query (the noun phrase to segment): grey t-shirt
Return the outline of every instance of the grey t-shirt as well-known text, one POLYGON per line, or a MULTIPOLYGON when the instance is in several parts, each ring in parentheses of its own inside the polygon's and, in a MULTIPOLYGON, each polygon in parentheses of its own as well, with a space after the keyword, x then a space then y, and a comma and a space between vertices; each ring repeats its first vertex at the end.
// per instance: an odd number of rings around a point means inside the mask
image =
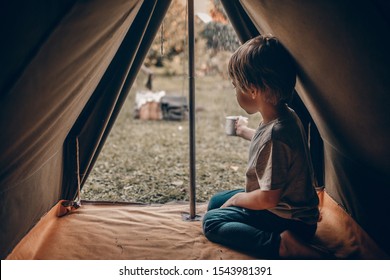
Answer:
POLYGON ((315 187, 316 187, 313 170, 304 129, 300 120, 294 111, 286 106, 279 118, 266 124, 260 124, 255 133, 251 141, 249 152, 249 157, 246 175, 246 191, 249 192, 258 189, 265 190, 271 190, 282 189, 281 199, 277 206, 268 210, 283 218, 299 220, 309 224, 313 224, 317 222, 319 215, 318 204, 319 202, 315 187))

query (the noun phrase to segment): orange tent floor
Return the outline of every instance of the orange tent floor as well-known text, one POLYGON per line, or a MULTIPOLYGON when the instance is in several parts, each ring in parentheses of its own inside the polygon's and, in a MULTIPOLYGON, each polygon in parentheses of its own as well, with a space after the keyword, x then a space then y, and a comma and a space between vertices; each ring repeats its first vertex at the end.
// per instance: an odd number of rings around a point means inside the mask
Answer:
MULTIPOLYGON (((22 259, 79 260, 83 259, 94 260, 140 260, 145 259, 160 260, 192 260, 201 259, 205 260, 252 259, 252 257, 208 241, 203 235, 200 221, 188 221, 182 217, 190 211, 187 204, 176 203, 160 205, 138 205, 118 203, 101 203, 83 202, 81 207, 62 217, 57 217, 59 204, 52 208, 19 243, 6 259, 22 259)), ((383 253, 369 237, 324 191, 319 191, 321 216, 313 245, 324 248, 340 259, 388 259, 387 255, 383 253)), ((198 216, 204 214, 207 204, 197 204, 196 209, 198 216)))

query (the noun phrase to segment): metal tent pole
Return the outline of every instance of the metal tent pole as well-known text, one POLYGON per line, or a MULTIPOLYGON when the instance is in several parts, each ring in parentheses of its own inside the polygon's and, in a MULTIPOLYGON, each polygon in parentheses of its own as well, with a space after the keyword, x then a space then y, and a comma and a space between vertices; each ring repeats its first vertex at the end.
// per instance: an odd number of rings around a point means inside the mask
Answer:
POLYGON ((195 69, 194 48, 195 44, 194 25, 194 0, 188 0, 188 40, 189 62, 189 142, 189 149, 190 154, 189 158, 190 174, 190 218, 191 220, 195 219, 196 213, 196 201, 195 197, 196 191, 196 172, 195 149, 195 69))

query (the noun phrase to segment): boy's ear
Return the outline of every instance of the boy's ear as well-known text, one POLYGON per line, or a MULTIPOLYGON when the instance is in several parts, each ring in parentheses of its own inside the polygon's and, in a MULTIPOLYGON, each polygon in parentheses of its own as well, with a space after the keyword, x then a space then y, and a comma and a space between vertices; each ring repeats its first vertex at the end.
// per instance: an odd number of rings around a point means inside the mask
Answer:
POLYGON ((259 89, 253 85, 251 85, 250 88, 250 95, 252 99, 255 99, 257 94, 260 94, 260 89, 259 89))

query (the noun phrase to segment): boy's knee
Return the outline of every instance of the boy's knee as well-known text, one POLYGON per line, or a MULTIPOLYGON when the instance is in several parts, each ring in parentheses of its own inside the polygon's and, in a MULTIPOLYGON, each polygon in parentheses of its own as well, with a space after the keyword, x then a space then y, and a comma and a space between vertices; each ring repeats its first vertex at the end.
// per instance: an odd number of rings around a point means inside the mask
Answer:
POLYGON ((213 209, 219 208, 220 207, 219 203, 219 199, 218 195, 214 195, 214 197, 213 195, 209 201, 207 209, 207 211, 209 211, 213 209))
POLYGON ((209 222, 210 214, 211 213, 209 210, 208 213, 207 211, 203 217, 202 224, 204 234, 206 234, 207 230, 209 226, 209 222))
POLYGON ((218 218, 215 212, 217 211, 207 211, 203 218, 202 224, 203 230, 204 235, 208 238, 209 238, 210 233, 214 230, 219 223, 218 220, 218 218))

